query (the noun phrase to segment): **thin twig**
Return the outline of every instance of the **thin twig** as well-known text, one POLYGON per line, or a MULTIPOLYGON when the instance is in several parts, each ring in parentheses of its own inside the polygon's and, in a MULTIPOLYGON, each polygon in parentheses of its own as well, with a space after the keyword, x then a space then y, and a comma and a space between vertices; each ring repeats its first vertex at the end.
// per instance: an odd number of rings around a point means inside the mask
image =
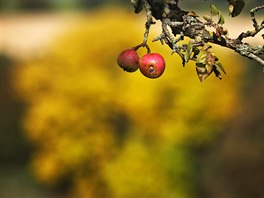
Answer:
POLYGON ((259 6, 255 8, 251 9, 250 13, 252 21, 253 21, 253 24, 254 30, 250 30, 246 32, 242 32, 238 37, 237 40, 243 41, 241 40, 248 37, 253 37, 261 31, 264 27, 264 19, 260 25, 258 23, 255 16, 255 12, 257 12, 259 10, 264 9, 264 5, 261 6, 259 6))

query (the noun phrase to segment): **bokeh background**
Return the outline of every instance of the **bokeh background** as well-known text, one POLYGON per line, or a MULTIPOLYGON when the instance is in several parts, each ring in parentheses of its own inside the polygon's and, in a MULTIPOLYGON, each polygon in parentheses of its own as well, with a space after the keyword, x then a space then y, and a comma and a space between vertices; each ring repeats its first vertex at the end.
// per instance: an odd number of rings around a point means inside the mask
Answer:
MULTIPOLYGON (((129 1, 69 0, 2 0, 1 5, 1 48, 0 85, 1 89, 0 112, 0 198, 16 198, 20 197, 35 198, 179 198, 263 198, 264 175, 263 96, 264 92, 263 67, 257 63, 240 56, 233 51, 213 46, 227 73, 221 80, 211 76, 202 84, 198 79, 193 62, 182 67, 178 55, 172 55, 167 46, 163 46, 159 43, 150 43, 151 51, 161 53, 166 61, 167 67, 162 77, 154 80, 145 78, 140 72, 126 73, 117 66, 116 57, 123 50, 137 45, 143 41, 145 19, 144 14, 135 15, 129 1)), ((232 38, 240 32, 253 28, 249 14, 245 14, 233 19, 226 17, 226 25, 232 38)), ((209 13, 209 2, 185 1, 180 3, 187 9, 194 7, 197 13, 209 13)), ((227 6, 226 1, 213 1, 226 14, 227 6)), ((150 39, 160 33, 160 25, 151 28, 150 39)), ((260 35, 247 41, 253 44, 264 44, 260 35)), ((247 1, 245 11, 256 5, 260 5, 261 1, 247 1)), ((146 53, 145 49, 139 49, 140 56, 146 53)))

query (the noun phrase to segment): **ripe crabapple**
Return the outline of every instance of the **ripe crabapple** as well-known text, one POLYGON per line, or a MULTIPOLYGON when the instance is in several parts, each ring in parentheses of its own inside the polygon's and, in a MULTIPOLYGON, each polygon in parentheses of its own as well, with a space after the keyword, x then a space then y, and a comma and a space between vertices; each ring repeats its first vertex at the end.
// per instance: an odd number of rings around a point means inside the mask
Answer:
POLYGON ((119 55, 117 59, 117 64, 126 71, 129 72, 135 72, 139 67, 139 57, 134 48, 130 49, 127 49, 121 52, 119 55))
POLYGON ((156 53, 149 53, 145 55, 139 60, 139 66, 141 73, 145 76, 149 78, 156 78, 160 77, 163 73, 165 69, 165 62, 163 58, 160 54, 156 53))

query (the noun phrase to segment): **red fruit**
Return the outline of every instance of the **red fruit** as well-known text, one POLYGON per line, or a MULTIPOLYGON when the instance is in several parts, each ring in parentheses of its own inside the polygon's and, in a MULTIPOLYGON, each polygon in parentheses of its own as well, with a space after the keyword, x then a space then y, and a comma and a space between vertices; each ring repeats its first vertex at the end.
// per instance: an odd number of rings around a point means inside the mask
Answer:
POLYGON ((139 57, 135 50, 133 48, 131 49, 127 49, 121 52, 118 57, 117 60, 117 64, 126 71, 129 72, 135 72, 139 67, 139 57))
POLYGON ((160 54, 156 53, 149 53, 145 55, 139 60, 139 66, 141 73, 145 76, 149 78, 156 78, 160 77, 163 73, 165 69, 165 62, 163 58, 160 54))

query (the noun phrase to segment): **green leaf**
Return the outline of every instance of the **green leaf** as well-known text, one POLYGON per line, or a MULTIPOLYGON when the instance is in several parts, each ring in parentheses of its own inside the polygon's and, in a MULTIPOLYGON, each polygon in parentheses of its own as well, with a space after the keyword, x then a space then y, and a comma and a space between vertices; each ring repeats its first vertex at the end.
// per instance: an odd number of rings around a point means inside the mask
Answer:
POLYGON ((226 74, 225 70, 223 66, 220 62, 216 62, 215 65, 218 69, 219 69, 225 74, 226 74))
POLYGON ((184 54, 184 58, 186 63, 190 60, 192 54, 193 46, 193 40, 190 40, 188 43, 186 51, 184 54))
POLYGON ((215 5, 211 4, 210 7, 212 17, 213 16, 215 16, 219 14, 219 11, 215 5))
POLYGON ((222 14, 219 14, 219 19, 218 23, 219 25, 223 25, 225 22, 224 18, 222 14))
POLYGON ((193 42, 189 41, 187 46, 187 50, 190 54, 192 52, 193 46, 193 42))
POLYGON ((190 55, 191 55, 187 50, 184 54, 184 59, 186 63, 190 60, 190 55))
POLYGON ((207 65, 205 66, 208 76, 212 73, 213 65, 209 64, 205 64, 207 65))
POLYGON ((206 64, 207 54, 207 53, 203 51, 204 52, 201 51, 198 56, 197 58, 197 62, 196 60, 197 64, 205 66, 204 65, 206 64))

